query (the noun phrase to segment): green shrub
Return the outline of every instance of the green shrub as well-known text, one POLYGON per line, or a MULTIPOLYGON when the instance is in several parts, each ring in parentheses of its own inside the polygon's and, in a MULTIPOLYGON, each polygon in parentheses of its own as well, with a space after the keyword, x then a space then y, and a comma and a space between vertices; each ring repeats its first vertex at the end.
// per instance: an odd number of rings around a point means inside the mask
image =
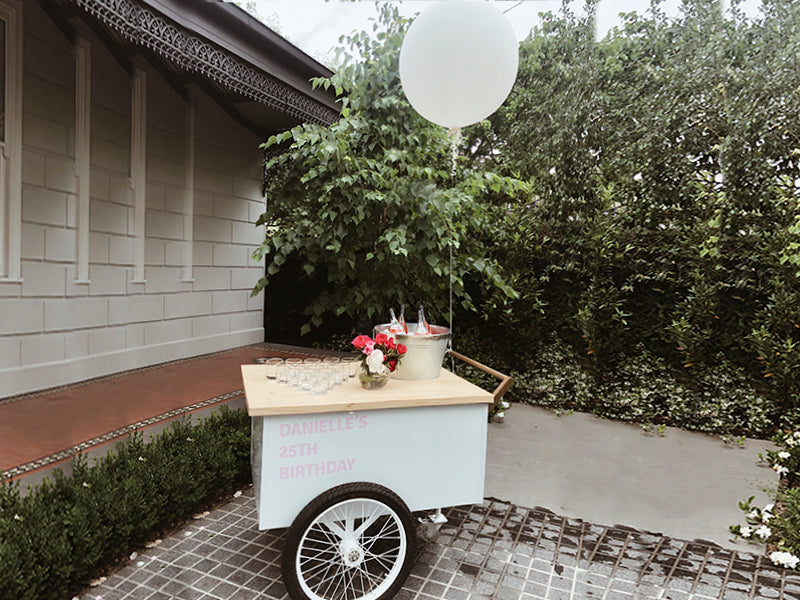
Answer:
POLYGON ((755 436, 767 436, 774 426, 771 416, 771 404, 751 385, 742 369, 722 359, 717 364, 701 368, 702 372, 689 374, 670 365, 664 360, 642 346, 635 347, 630 355, 620 358, 616 370, 601 377, 593 376, 591 367, 579 359, 576 351, 561 341, 556 341, 541 349, 524 370, 511 371, 514 383, 507 396, 511 400, 561 410, 577 410, 593 413, 600 417, 640 423, 663 424, 701 432, 755 436))
POLYGON ((739 507, 745 514, 746 525, 730 525, 731 532, 743 539, 769 544, 769 557, 774 564, 796 570, 800 564, 800 432, 782 432, 773 437, 772 441, 778 446, 777 450, 768 451, 766 460, 780 476, 780 483, 777 489, 769 491, 773 501, 763 508, 753 505, 754 496, 739 503, 739 507))
POLYGON ((0 488, 0 600, 36 600, 65 597, 103 569, 128 554, 156 533, 183 520, 203 505, 247 480, 249 476, 250 441, 249 418, 244 410, 231 411, 224 407, 195 425, 180 419, 149 443, 144 443, 141 434, 136 434, 90 466, 84 456, 75 456, 73 477, 66 477, 60 469, 23 497, 16 482, 4 482, 0 488))

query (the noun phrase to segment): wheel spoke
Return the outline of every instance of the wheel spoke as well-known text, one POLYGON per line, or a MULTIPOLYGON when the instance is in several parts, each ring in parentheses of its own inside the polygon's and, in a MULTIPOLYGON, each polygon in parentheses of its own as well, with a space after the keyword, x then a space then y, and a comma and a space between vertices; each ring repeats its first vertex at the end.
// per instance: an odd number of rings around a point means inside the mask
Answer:
MULTIPOLYGON (((312 533, 317 532, 323 536, 335 548, 343 538, 343 537, 331 529, 331 524, 327 523, 320 523, 309 528, 308 536, 311 536, 312 533)), ((323 540, 319 540, 320 543, 324 543, 323 540)))
POLYGON ((332 513, 323 515, 320 520, 319 523, 326 526, 328 529, 340 539, 344 539, 347 534, 347 530, 338 523, 343 519, 332 513))
POLYGON ((318 581, 313 587, 315 590, 319 590, 327 581, 327 585, 324 591, 320 597, 325 598, 329 598, 329 592, 334 583, 339 577, 344 568, 344 565, 338 564, 332 573, 326 572, 326 576, 318 581))
POLYGON ((386 539, 392 537, 385 534, 389 531, 393 534, 399 532, 396 524, 393 519, 388 518, 384 520, 380 529, 377 533, 370 535, 365 542, 365 546, 368 542, 371 545, 375 543, 378 539, 386 539))
POLYGON ((378 517, 387 514, 385 511, 383 511, 381 506, 373 505, 372 510, 368 516, 363 515, 363 505, 362 508, 362 524, 355 530, 354 535, 359 539, 363 534, 378 517))
MULTIPOLYGON (((358 567, 359 574, 364 581, 364 579, 367 581, 368 587, 371 590, 377 587, 381 583, 382 579, 377 576, 370 573, 368 569, 364 568, 363 564, 358 567)), ((364 589, 362 586, 362 590, 364 589)))
POLYGON ((308 579, 313 579, 319 577, 320 574, 329 572, 332 568, 338 568, 341 564, 341 562, 336 555, 326 559, 314 559, 306 560, 301 566, 302 574, 308 579))

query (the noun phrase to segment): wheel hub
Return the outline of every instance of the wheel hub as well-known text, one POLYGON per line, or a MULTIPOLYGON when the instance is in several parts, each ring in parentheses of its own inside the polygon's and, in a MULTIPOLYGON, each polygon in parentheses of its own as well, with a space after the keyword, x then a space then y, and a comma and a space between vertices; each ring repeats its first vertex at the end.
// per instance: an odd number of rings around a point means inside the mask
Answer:
POLYGON ((349 540, 343 540, 340 546, 340 551, 343 561, 346 566, 351 568, 360 565, 364 558, 364 554, 363 550, 356 540, 351 539, 349 540))

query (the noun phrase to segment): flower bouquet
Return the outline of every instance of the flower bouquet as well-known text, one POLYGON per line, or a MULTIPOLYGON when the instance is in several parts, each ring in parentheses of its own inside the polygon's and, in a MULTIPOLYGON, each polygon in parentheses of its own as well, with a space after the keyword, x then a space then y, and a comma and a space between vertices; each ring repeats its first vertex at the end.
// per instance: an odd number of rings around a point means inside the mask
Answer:
POLYGON ((394 371, 407 350, 405 345, 396 343, 394 338, 384 333, 378 333, 373 339, 365 335, 360 335, 352 340, 352 344, 356 350, 360 352, 361 368, 359 379, 363 387, 370 389, 376 389, 384 386, 388 380, 389 375, 394 371))

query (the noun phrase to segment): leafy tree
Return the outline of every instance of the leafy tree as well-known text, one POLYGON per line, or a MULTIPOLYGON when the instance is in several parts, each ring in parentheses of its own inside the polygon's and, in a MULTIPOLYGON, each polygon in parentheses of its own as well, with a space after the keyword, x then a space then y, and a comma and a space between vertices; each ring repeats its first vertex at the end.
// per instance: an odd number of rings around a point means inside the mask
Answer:
POLYGON ((404 304, 413 309, 422 302, 430 319, 445 320, 448 313, 450 277, 455 298, 461 309, 475 309, 475 288, 483 296, 501 300, 516 295, 502 276, 498 262, 490 257, 491 237, 487 232, 503 203, 526 192, 525 183, 484 170, 480 164, 457 159, 458 142, 445 129, 427 122, 414 111, 403 95, 398 72, 399 51, 408 22, 389 4, 381 6, 372 34, 362 32, 346 38, 352 54, 342 51, 342 66, 332 78, 314 80, 314 86, 333 87, 342 103, 342 118, 328 128, 308 123, 268 139, 264 147, 272 153, 267 162, 269 207, 258 221, 266 226, 267 237, 254 256, 267 259, 266 273, 252 293, 284 282, 303 289, 304 334, 339 315, 358 328, 387 319, 388 307, 404 304), (482 283, 476 288, 469 285, 476 275, 482 283))

